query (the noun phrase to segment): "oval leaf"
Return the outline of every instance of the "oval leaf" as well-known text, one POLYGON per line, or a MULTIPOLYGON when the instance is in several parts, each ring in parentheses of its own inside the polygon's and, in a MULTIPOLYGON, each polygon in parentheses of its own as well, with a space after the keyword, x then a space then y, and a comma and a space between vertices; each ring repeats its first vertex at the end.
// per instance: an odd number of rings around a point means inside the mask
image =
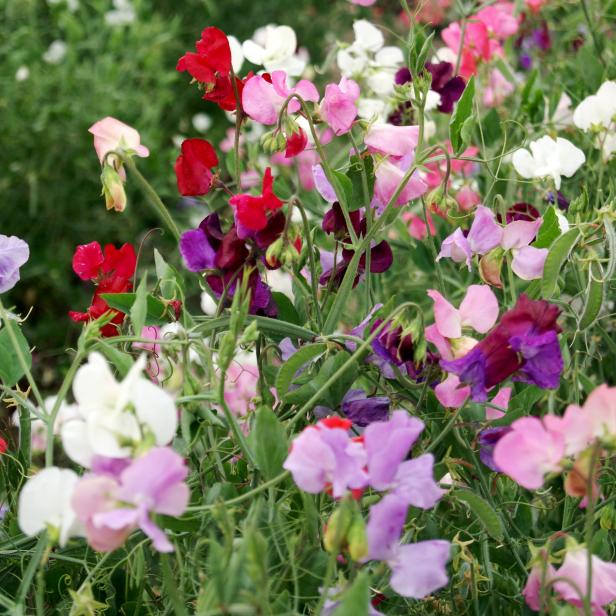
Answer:
POLYGON ((568 257, 580 238, 580 233, 578 229, 571 229, 553 242, 545 262, 543 275, 541 283, 541 293, 544 298, 549 298, 553 296, 557 287, 558 277, 563 266, 568 257))
POLYGON ((467 504, 471 511, 481 523, 489 535, 498 541, 502 541, 504 537, 503 527, 500 519, 493 508, 486 500, 469 490, 460 490, 452 491, 452 495, 459 500, 467 504))

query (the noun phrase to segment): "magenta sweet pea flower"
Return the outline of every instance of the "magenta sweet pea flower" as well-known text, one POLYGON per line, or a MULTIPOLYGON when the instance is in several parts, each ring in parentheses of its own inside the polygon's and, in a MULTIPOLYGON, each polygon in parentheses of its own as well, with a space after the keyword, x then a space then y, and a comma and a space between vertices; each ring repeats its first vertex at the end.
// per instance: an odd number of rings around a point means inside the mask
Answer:
POLYGON ((342 135, 350 131, 353 122, 357 115, 357 107, 356 102, 360 95, 359 85, 354 80, 343 77, 338 84, 327 84, 325 91, 325 95, 320 104, 321 113, 324 119, 329 125, 336 135, 342 135))
POLYGON ((367 483, 367 476, 364 469, 366 462, 366 453, 362 444, 351 438, 348 432, 352 421, 331 417, 320 421, 314 426, 309 426, 293 440, 289 454, 283 465, 285 469, 290 471, 296 484, 303 490, 309 493, 318 493, 331 487, 333 498, 339 498, 345 495, 348 490, 363 489, 367 483))
POLYGON ((447 408, 452 408, 456 409, 462 407, 471 394, 471 388, 467 385, 462 384, 458 376, 454 374, 448 374, 444 381, 435 386, 434 392, 440 404, 447 408))
MULTIPOLYGON (((385 206, 392 200, 404 177, 413 164, 414 158, 414 151, 401 158, 389 158, 382 161, 377 165, 375 173, 375 184, 374 189, 377 208, 385 206)), ((396 199, 394 206, 402 206, 426 193, 429 188, 418 171, 414 171, 410 178, 396 199)))
POLYGON ((546 583, 555 576, 556 569, 551 564, 543 563, 538 563, 532 568, 522 593, 528 606, 533 610, 538 611, 541 609, 541 592, 542 580, 546 583))
POLYGON ((109 551, 120 546, 133 530, 140 528, 153 542, 154 547, 161 552, 173 552, 173 546, 165 534, 152 519, 152 513, 179 517, 185 511, 189 498, 189 488, 184 481, 188 473, 184 459, 168 447, 155 447, 123 468, 115 466, 108 467, 101 475, 95 473, 84 476, 76 486, 72 502, 76 515, 84 525, 88 539, 94 548, 103 551, 109 551))
MULTIPOLYGON (((309 80, 300 80, 295 87, 291 88, 287 85, 287 73, 282 70, 277 70, 268 75, 256 75, 247 80, 242 92, 242 106, 247 115, 254 120, 262 124, 271 125, 276 123, 285 100, 292 94, 298 94, 306 101, 317 102, 320 97, 316 88, 309 80)), ((294 98, 289 101, 287 108, 288 113, 295 113, 300 109, 301 105, 298 99, 294 98)))
POLYGON ((523 487, 533 490, 540 488, 543 484, 545 474, 552 472, 558 472, 562 469, 561 462, 565 455, 565 440, 561 434, 547 429, 543 422, 535 417, 525 417, 515 421, 511 426, 511 431, 498 441, 494 450, 494 461, 497 467, 523 487))
POLYGON ((0 293, 4 293, 13 288, 20 278, 20 267, 24 265, 28 260, 30 252, 28 244, 21 239, 15 236, 0 235, 0 293))

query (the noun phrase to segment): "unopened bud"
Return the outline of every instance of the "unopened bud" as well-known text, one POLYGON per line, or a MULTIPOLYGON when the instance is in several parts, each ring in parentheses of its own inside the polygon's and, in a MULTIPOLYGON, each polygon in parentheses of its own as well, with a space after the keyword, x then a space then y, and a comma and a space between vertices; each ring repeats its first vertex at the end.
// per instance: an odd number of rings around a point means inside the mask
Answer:
POLYGON ((364 519, 358 511, 356 511, 353 518, 347 537, 349 554, 354 561, 359 562, 366 558, 368 555, 368 542, 365 523, 364 519))
POLYGON ((113 209, 119 212, 124 211, 127 201, 123 183, 119 174, 111 165, 105 165, 101 174, 102 188, 102 193, 105 197, 106 207, 109 210, 113 209))
POLYGON ((479 271, 481 279, 488 284, 502 289, 502 283, 500 275, 504 258, 504 251, 500 248, 496 248, 483 256, 479 262, 479 271))
POLYGON ((353 518, 352 510, 344 502, 340 507, 333 512, 328 522, 324 536, 324 546, 327 551, 331 553, 339 553, 346 542, 348 532, 349 532, 353 518))

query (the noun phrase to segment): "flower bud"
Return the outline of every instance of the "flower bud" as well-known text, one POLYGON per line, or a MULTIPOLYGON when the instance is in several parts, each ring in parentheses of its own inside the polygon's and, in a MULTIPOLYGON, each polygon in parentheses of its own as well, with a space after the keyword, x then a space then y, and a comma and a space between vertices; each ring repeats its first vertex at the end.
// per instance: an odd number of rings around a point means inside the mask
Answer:
POLYGON ((102 188, 102 193, 105 198, 107 211, 113 209, 119 212, 124 211, 127 201, 123 183, 119 174, 111 165, 105 165, 101 174, 102 188))
POLYGON ((481 279, 487 284, 494 286, 498 288, 502 288, 502 283, 500 275, 504 257, 504 251, 500 248, 496 248, 483 256, 479 262, 479 271, 481 279))
POLYGON ((323 540, 326 551, 338 554, 347 541, 347 537, 353 521, 353 512, 347 503, 342 503, 340 507, 334 511, 329 520, 325 531, 323 540))
POLYGON ((281 237, 276 240, 267 248, 266 255, 266 261, 269 266, 273 268, 279 267, 282 261, 281 260, 282 254, 284 247, 283 238, 281 237))
POLYGON ((354 561, 359 562, 366 558, 368 555, 368 542, 365 523, 364 519, 358 511, 356 511, 351 524, 347 537, 349 554, 354 561))

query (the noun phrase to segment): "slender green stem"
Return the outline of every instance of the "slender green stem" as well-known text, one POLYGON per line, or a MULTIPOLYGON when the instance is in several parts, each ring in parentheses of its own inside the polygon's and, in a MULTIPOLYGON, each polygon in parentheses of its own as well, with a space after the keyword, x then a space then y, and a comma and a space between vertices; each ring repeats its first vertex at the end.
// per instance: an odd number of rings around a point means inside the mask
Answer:
POLYGON ((123 162, 128 168, 131 174, 135 179, 144 193, 148 202, 153 210, 171 232, 175 239, 179 241, 181 235, 179 229, 170 214, 168 210, 154 189, 139 171, 131 157, 125 155, 121 153, 116 153, 121 157, 123 162))
POLYGON ((43 532, 40 536, 32 554, 31 558, 25 571, 17 593, 15 602, 19 608, 23 608, 28 593, 38 568, 42 561, 48 542, 47 533, 43 532))
POLYGON ((187 615, 185 602, 182 596, 181 587, 177 582, 176 577, 172 571, 169 554, 165 553, 161 553, 160 560, 164 587, 168 596, 176 616, 183 616, 187 615))

